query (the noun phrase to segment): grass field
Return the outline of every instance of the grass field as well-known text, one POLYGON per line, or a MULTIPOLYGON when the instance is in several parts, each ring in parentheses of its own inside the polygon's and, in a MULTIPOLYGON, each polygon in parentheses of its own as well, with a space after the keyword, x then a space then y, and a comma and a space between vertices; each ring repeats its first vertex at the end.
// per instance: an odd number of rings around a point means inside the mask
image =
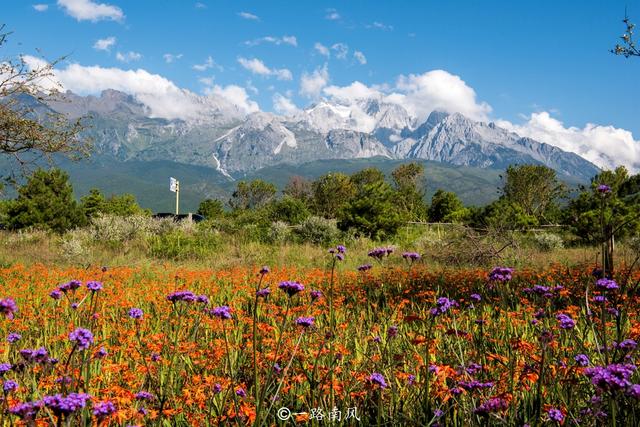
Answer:
POLYGON ((586 253, 562 264, 539 261, 513 272, 479 268, 448 268, 402 256, 402 251, 368 253, 371 247, 327 250, 287 247, 282 255, 263 253, 261 258, 288 266, 262 270, 258 253, 230 263, 231 254, 221 253, 223 263, 166 262, 74 267, 62 263, 38 264, 7 263, 0 271, 2 332, 7 339, 2 350, 4 391, 3 424, 51 425, 321 425, 327 423, 338 425, 638 425, 640 389, 636 363, 636 343, 640 334, 638 288, 640 273, 619 268, 616 285, 595 279, 586 253), (304 263, 292 264, 297 255, 304 263))

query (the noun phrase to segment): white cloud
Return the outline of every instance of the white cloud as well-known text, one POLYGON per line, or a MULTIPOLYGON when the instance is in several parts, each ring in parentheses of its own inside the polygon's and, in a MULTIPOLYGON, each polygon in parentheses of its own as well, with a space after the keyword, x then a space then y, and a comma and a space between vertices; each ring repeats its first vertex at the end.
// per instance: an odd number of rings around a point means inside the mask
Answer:
POLYGON ((291 71, 285 68, 281 69, 271 69, 264 64, 264 62, 256 58, 250 59, 239 57, 238 61, 241 65, 243 67, 251 72, 251 73, 266 76, 273 76, 280 80, 292 80, 293 77, 291 71))
POLYGON ((353 55, 356 60, 362 65, 365 65, 367 62, 367 60, 365 56, 362 52, 358 51, 355 51, 353 55))
POLYGON ((172 63, 182 58, 183 56, 183 54, 175 54, 167 53, 163 55, 163 59, 164 59, 166 63, 172 63))
MULTIPOLYGON (((52 77, 41 84, 45 87, 50 88, 61 86, 65 90, 70 90, 79 95, 97 95, 108 89, 118 90, 133 95, 138 100, 148 107, 151 117, 159 117, 169 119, 197 119, 206 116, 209 108, 223 108, 230 103, 243 113, 253 112, 259 109, 258 104, 250 100, 244 89, 234 85, 223 87, 217 85, 204 90, 207 95, 222 98, 223 104, 215 99, 209 100, 207 96, 200 96, 188 90, 180 88, 171 81, 162 76, 150 73, 144 69, 130 70, 124 70, 117 68, 106 68, 98 66, 83 66, 79 64, 71 64, 63 69, 55 69, 52 77)), ((45 61, 40 58, 29 56, 24 56, 25 61, 32 70, 48 65, 45 61)))
POLYGON ((396 92, 388 95, 388 99, 403 105, 409 112, 414 114, 419 120, 424 120, 431 111, 438 110, 452 113, 457 112, 476 120, 487 120, 491 108, 486 102, 477 102, 475 90, 467 85, 459 76, 451 74, 443 70, 434 70, 420 74, 411 74, 407 76, 401 75, 397 80, 395 88, 396 92))
POLYGON ((88 20, 94 22, 102 20, 111 20, 120 22, 124 20, 124 14, 120 8, 116 6, 103 3, 97 3, 91 0, 58 0, 57 3, 60 7, 64 9, 67 14, 79 21, 88 20))
POLYGON ((531 114, 527 122, 520 125, 515 125, 508 121, 500 120, 496 121, 497 125, 524 136, 559 147, 563 150, 576 153, 600 167, 607 169, 612 169, 620 165, 624 165, 631 171, 635 173, 640 172, 640 140, 635 140, 631 132, 626 130, 609 126, 605 126, 588 123, 582 128, 576 127, 567 127, 560 121, 552 117, 549 112, 544 111, 531 114))
POLYGON ((339 20, 341 17, 337 10, 332 8, 328 8, 330 9, 326 9, 326 12, 325 19, 330 20, 339 20))
POLYGON ((213 86, 214 78, 215 77, 211 76, 209 77, 200 77, 198 80, 199 82, 207 87, 209 87, 213 86))
POLYGON ((257 15, 244 11, 243 12, 239 12, 238 15, 239 16, 244 19, 248 20, 252 20, 259 21, 260 19, 257 15))
POLYGON ((379 29, 387 31, 392 31, 394 26, 388 25, 378 21, 374 21, 373 23, 366 25, 366 28, 373 29, 379 29))
POLYGON ((349 49, 347 45, 343 43, 336 43, 331 46, 332 47, 330 48, 336 52, 336 57, 340 59, 346 59, 349 49))
POLYGON ((238 107, 245 113, 252 113, 260 110, 259 106, 255 101, 251 101, 245 89, 236 85, 230 85, 223 87, 219 85, 214 85, 214 86, 205 90, 206 95, 214 95, 219 96, 238 107))
POLYGON ((329 83, 329 75, 326 63, 322 68, 316 69, 312 74, 304 73, 303 74, 300 81, 300 88, 299 93, 304 96, 310 98, 317 98, 320 94, 322 90, 329 83))
POLYGON ((204 3, 200 2, 196 2, 194 6, 198 9, 206 9, 207 7, 208 6, 204 3))
POLYGON ((322 55, 327 57, 328 59, 330 56, 330 51, 328 47, 318 42, 316 42, 314 46, 314 49, 320 53, 322 55))
POLYGON ((215 62, 211 56, 208 56, 204 63, 202 64, 197 64, 192 67, 194 70, 202 72, 208 69, 214 68, 214 67, 220 71, 224 70, 223 69, 222 67, 215 62))
POLYGON ((35 4, 32 6, 36 11, 40 12, 44 12, 48 10, 48 4, 35 4))
POLYGON ((141 53, 130 51, 125 53, 117 52, 116 57, 117 60, 121 62, 127 63, 140 60, 142 57, 141 53))
POLYGON ((272 98, 274 111, 280 114, 288 116, 292 116, 300 112, 299 108, 295 105, 291 99, 279 93, 275 93, 272 98))
POLYGON ((97 50, 109 51, 111 47, 115 45, 116 43, 116 38, 112 36, 103 39, 99 39, 94 43, 93 48, 97 50))
POLYGON ((352 103, 358 100, 368 98, 383 98, 383 93, 358 81, 355 81, 349 85, 341 87, 332 85, 324 88, 322 92, 330 97, 335 99, 342 103, 352 103))
POLYGON ((245 41, 245 45, 251 46, 255 46, 264 43, 271 43, 277 45, 285 44, 293 46, 297 46, 297 38, 294 36, 286 36, 281 37, 267 36, 259 38, 253 40, 245 41))

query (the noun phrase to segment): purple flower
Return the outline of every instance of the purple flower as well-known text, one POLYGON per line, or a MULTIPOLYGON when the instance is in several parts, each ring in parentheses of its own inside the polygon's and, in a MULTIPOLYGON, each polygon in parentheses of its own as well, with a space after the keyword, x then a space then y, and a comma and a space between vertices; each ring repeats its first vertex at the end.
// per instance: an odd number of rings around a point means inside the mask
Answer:
POLYGON ((158 362, 161 358, 160 354, 153 352, 150 357, 151 361, 156 362, 158 362))
POLYGON ((387 330, 387 336, 391 338, 393 338, 397 336, 398 334, 398 327, 394 325, 391 325, 387 330))
POLYGON ((232 317, 231 313, 230 312, 230 308, 227 306, 221 306, 213 308, 209 312, 209 314, 214 317, 216 317, 220 319, 231 319, 232 317))
POLYGON ((276 361, 273 366, 273 369, 276 374, 280 374, 282 371, 282 369, 280 365, 276 361))
POLYGON ((8 298, 0 300, 0 314, 4 314, 7 318, 12 319, 14 318, 14 313, 17 312, 18 308, 15 302, 12 298, 8 298))
POLYGON ((632 384, 627 390, 626 394, 631 397, 637 400, 640 400, 640 384, 632 384))
POLYGON ((259 297, 265 298, 270 295, 270 289, 267 287, 256 291, 256 296, 259 297))
POLYGON ((10 343, 14 343, 18 341, 22 338, 21 334, 17 333, 9 333, 7 337, 7 341, 10 343))
POLYGON ((564 420, 564 416, 562 412, 558 409, 554 408, 552 408, 546 411, 548 416, 551 421, 559 422, 559 423, 563 421, 564 420))
POLYGON ((593 297, 593 301, 599 303, 603 303, 607 301, 608 300, 606 296, 598 295, 593 297))
POLYGON ((217 394, 221 392, 222 391, 222 387, 221 384, 217 383, 215 385, 214 383, 213 389, 212 387, 214 393, 217 394))
POLYGON ((141 391, 135 394, 135 399, 140 400, 152 400, 154 399, 154 395, 151 393, 147 391, 141 391))
POLYGON ((18 384, 16 381, 12 380, 5 380, 3 384, 3 390, 5 394, 7 394, 11 392, 16 390, 18 388, 18 384))
POLYGON ((584 372, 587 377, 591 379, 592 384, 601 390, 606 391, 613 391, 625 389, 631 385, 630 379, 636 369, 636 365, 626 364, 611 364, 605 367, 603 366, 598 366, 591 368, 587 368, 584 372))
POLYGON ((578 364, 579 365, 584 367, 589 365, 590 361, 587 355, 583 354, 579 354, 575 356, 574 359, 578 364))
POLYGON ((298 282, 294 281, 284 281, 279 284, 279 288, 283 290, 289 297, 291 297, 305 289, 303 285, 298 282))
POLYGON ((315 318, 313 317, 298 317, 295 322, 296 324, 305 328, 309 328, 309 327, 313 326, 315 318))
POLYGON ((573 329, 576 325, 574 320, 569 316, 565 314, 558 314, 557 313, 556 318, 558 320, 560 328, 565 329, 573 329))
POLYGON ((20 355, 28 362, 44 363, 48 361, 48 352, 45 347, 41 347, 41 348, 33 350, 34 349, 23 349, 19 351, 20 355))
POLYGON ((115 405, 110 401, 104 401, 93 405, 93 409, 92 413, 99 419, 103 419, 113 414, 116 410, 115 405))
POLYGON ((449 309, 458 305, 455 300, 451 300, 445 297, 439 297, 436 302, 436 307, 431 309, 430 312, 434 317, 447 312, 449 309))
POLYGON ((473 302, 480 302, 482 298, 481 297, 479 294, 472 294, 471 293, 470 298, 473 302))
POLYGON ((322 297, 322 292, 318 290, 312 290, 310 293, 311 300, 314 301, 322 297))
POLYGON ((92 292, 97 292, 101 290, 102 290, 103 286, 102 282, 94 281, 90 281, 86 283, 86 285, 87 289, 92 292))
POLYGON ((196 300, 197 302, 202 304, 207 305, 209 304, 209 298, 205 295, 198 295, 196 298, 196 300))
POLYGON ((335 253, 335 258, 340 261, 343 261, 345 257, 343 253, 337 253, 336 255, 335 253))
POLYGON ((371 264, 363 264, 365 265, 361 265, 356 269, 359 271, 364 272, 369 270, 373 267, 372 266, 371 264))
POLYGON ((45 396, 43 399, 44 405, 57 415, 66 415, 71 414, 85 407, 87 402, 90 400, 90 395, 83 393, 70 393, 69 395, 65 396, 58 394, 51 396, 45 396))
POLYGON ((502 411, 508 408, 508 403, 504 399, 500 398, 490 398, 483 403, 474 410, 474 413, 485 416, 489 415, 491 413, 502 411))
POLYGON ((404 252, 402 255, 402 257, 406 260, 413 262, 418 260, 422 257, 421 256, 419 253, 415 252, 404 252))
POLYGON ((411 374, 407 376, 408 383, 409 385, 413 385, 415 383, 416 377, 415 375, 411 374))
POLYGON ((605 290, 615 290, 619 288, 618 284, 613 280, 611 279, 603 278, 596 281, 596 286, 598 289, 605 290))
POLYGON ((472 375, 473 375, 481 371, 482 369, 482 365, 475 363, 471 363, 467 366, 466 371, 466 372, 472 375))
POLYGON ((1 363, 0 366, 0 376, 1 376, 8 372, 12 369, 12 365, 8 363, 1 363))
POLYGON ((107 356, 108 354, 107 350, 103 347, 102 347, 96 352, 95 356, 96 358, 101 359, 107 356))
POLYGON ((383 375, 379 373, 375 372, 370 375, 368 379, 370 383, 378 385, 381 389, 387 388, 387 384, 383 375))
POLYGON ((141 319, 143 316, 143 310, 142 310, 139 308, 131 308, 128 312, 128 316, 133 319, 141 319))
POLYGON ((597 191, 602 194, 607 194, 611 193, 611 187, 605 184, 601 184, 597 186, 597 191))
POLYGON ((242 388, 238 388, 236 391, 236 395, 243 398, 246 397, 246 391, 242 388))
POLYGON ((376 259, 380 260, 384 257, 389 255, 393 252, 393 248, 387 247, 378 247, 380 248, 375 248, 368 252, 368 256, 376 259))
POLYGON ((25 421, 30 420, 34 420, 36 416, 38 411, 43 407, 43 401, 34 401, 32 402, 28 402, 20 403, 11 407, 9 410, 10 413, 17 416, 25 421))
POLYGON ((490 388, 494 387, 495 384, 493 382, 489 382, 483 383, 476 380, 472 380, 470 381, 460 381, 459 384, 460 387, 468 391, 472 391, 474 390, 486 388, 490 388))
POLYGON ((174 304, 181 301, 184 302, 192 302, 196 300, 196 297, 194 293, 190 291, 177 291, 170 294, 165 298, 170 301, 174 303, 174 304))
POLYGON ((345 254, 346 252, 346 247, 343 245, 338 245, 336 248, 338 252, 338 253, 345 254))
POLYGON ((627 352, 634 350, 637 346, 637 342, 631 339, 627 339, 620 342, 617 346, 617 348, 623 350, 627 352))
POLYGON ((49 295, 52 299, 57 300, 61 298, 62 296, 62 292, 58 289, 53 289, 49 294, 49 295))
POLYGON ((505 267, 496 267, 489 273, 489 281, 494 282, 506 282, 512 280, 512 274, 514 270, 513 268, 505 267))
POLYGON ((73 280, 71 281, 60 285, 59 290, 65 293, 69 291, 74 291, 82 286, 82 282, 77 280, 73 280))
POLYGON ((264 266, 260 269, 259 273, 262 275, 265 275, 270 272, 270 270, 268 266, 264 266))
POLYGON ((78 328, 69 334, 69 340, 74 343, 75 347, 76 345, 79 350, 84 350, 88 348, 93 344, 94 340, 93 334, 89 330, 81 328, 78 328))

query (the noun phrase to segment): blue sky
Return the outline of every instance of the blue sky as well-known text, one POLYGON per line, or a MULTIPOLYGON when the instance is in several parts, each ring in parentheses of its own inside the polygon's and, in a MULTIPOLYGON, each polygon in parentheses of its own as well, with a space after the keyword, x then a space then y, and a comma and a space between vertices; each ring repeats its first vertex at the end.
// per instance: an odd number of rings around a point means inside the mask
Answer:
POLYGON ((545 1, 525 2, 503 1, 254 1, 232 1, 104 0, 102 5, 89 0, 61 0, 45 2, 15 1, 3 9, 3 22, 14 32, 5 52, 35 55, 37 47, 49 59, 70 55, 60 69, 72 63, 103 68, 140 69, 165 78, 177 86, 200 94, 237 86, 264 111, 273 111, 275 94, 302 109, 325 94, 323 87, 347 87, 357 80, 370 88, 390 92, 397 89, 400 76, 420 76, 433 70, 443 70, 460 79, 463 85, 473 91, 475 105, 487 105, 478 118, 496 120, 521 132, 542 138, 556 126, 563 126, 560 132, 546 138, 574 138, 577 145, 585 138, 607 139, 608 133, 623 139, 640 163, 640 58, 625 59, 609 53, 624 29, 621 22, 627 6, 629 15, 640 24, 640 0, 618 1, 545 1), (323 79, 315 96, 302 90, 302 79, 312 77, 315 71, 323 79), (600 134, 594 136, 589 124, 599 125, 600 134), (622 135, 614 130, 629 130, 634 136, 622 135))

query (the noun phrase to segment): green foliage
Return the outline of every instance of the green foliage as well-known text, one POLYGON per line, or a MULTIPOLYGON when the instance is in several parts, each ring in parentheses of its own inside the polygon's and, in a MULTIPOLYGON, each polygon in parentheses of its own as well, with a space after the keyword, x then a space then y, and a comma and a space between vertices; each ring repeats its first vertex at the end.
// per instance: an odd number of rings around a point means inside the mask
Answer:
POLYGON ((306 178, 296 175, 290 177, 288 182, 283 191, 283 194, 302 201, 309 206, 313 197, 313 192, 312 183, 306 178))
POLYGON ((274 201, 269 204, 267 208, 269 212, 269 216, 272 221, 281 221, 292 225, 299 224, 311 215, 308 208, 302 200, 286 195, 282 198, 274 201))
POLYGON ((542 165, 532 165, 527 164, 523 165, 509 166, 506 171, 505 182, 502 190, 503 196, 508 202, 518 206, 526 216, 534 217, 539 223, 548 223, 550 215, 556 208, 560 198, 565 197, 567 192, 564 184, 560 183, 557 178, 556 173, 553 169, 542 165))
POLYGON ((233 210, 242 210, 259 208, 265 205, 273 199, 277 191, 275 185, 264 181, 260 179, 256 179, 250 182, 242 181, 239 182, 236 189, 233 193, 229 203, 233 210))
POLYGON ((48 171, 39 168, 29 178, 26 184, 18 189, 18 198, 10 203, 7 211, 9 229, 20 229, 33 226, 52 230, 60 233, 86 223, 86 219, 73 197, 73 190, 68 180, 68 175, 59 169, 52 169, 48 171))
POLYGON ((92 188, 89 193, 81 199, 81 207, 86 217, 90 219, 95 217, 99 214, 103 214, 119 216, 146 215, 150 214, 150 212, 141 208, 132 194, 113 195, 106 199, 99 189, 92 188))
POLYGON ((551 233, 541 232, 543 233, 535 233, 532 237, 537 249, 543 252, 551 252, 555 250, 562 249, 564 246, 563 239, 559 235, 551 233))
POLYGON ((429 220, 433 222, 461 222, 465 217, 469 215, 469 209, 465 210, 464 206, 455 193, 449 192, 439 189, 436 192, 432 198, 428 212, 429 220))
POLYGON ((328 245, 336 242, 340 234, 335 220, 328 219, 321 217, 311 216, 302 222, 299 227, 295 229, 295 233, 303 243, 310 243, 318 245, 328 245))
POLYGON ((362 189, 354 199, 346 204, 339 212, 338 221, 338 226, 341 230, 345 231, 353 228, 359 234, 376 239, 381 239, 394 235, 403 222, 403 220, 394 202, 394 192, 390 185, 384 182, 376 182, 370 184, 364 185, 362 189))
POLYGON ((359 191, 366 185, 382 182, 385 180, 385 176, 383 172, 377 168, 373 167, 368 167, 357 172, 351 175, 350 179, 356 186, 359 191))
POLYGON ((509 201, 504 198, 502 198, 485 207, 482 211, 480 220, 482 224, 475 224, 499 229, 518 230, 525 230, 539 225, 537 218, 525 212, 521 205, 509 201))
POLYGON ((329 173, 322 176, 312 183, 313 196, 313 209, 316 215, 324 216, 326 218, 336 218, 339 210, 349 202, 356 194, 356 186, 352 181, 350 177, 342 173, 329 173))
POLYGON ((396 191, 394 202, 404 217, 416 220, 423 219, 427 214, 427 208, 424 201, 424 165, 417 163, 407 163, 399 166, 391 172, 396 191))
POLYGON ((223 204, 220 200, 208 199, 204 199, 199 205, 197 212, 197 214, 203 215, 206 219, 211 220, 220 217, 224 215, 224 208, 223 204))
POLYGON ((216 231, 206 227, 196 227, 195 231, 189 232, 185 232, 184 230, 176 229, 168 233, 153 235, 148 238, 150 254, 155 257, 175 260, 192 259, 207 259, 205 258, 216 256, 221 244, 221 239, 219 235, 216 231))

